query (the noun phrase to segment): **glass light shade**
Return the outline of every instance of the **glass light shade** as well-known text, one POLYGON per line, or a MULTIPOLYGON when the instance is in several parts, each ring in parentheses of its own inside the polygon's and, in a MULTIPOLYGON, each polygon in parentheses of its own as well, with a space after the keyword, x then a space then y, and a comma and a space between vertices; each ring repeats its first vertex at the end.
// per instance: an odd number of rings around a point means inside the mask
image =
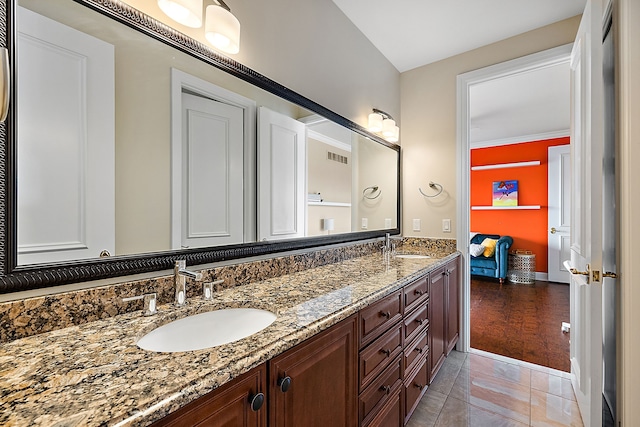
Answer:
POLYGON ((230 12, 219 6, 212 5, 207 7, 206 11, 205 36, 210 43, 217 49, 226 53, 234 54, 239 52, 240 32, 240 24, 237 18, 230 12))
POLYGON ((386 140, 393 143, 397 143, 399 140, 399 128, 398 126, 394 126, 394 131, 393 135, 387 137, 386 140))
POLYGON ((395 133, 396 122, 392 119, 384 119, 382 125, 382 132, 383 136, 388 137, 392 137, 395 133))
POLYGON ((368 130, 375 133, 375 132, 379 132, 382 130, 383 118, 381 114, 375 113, 371 113, 368 117, 368 130))
POLYGON ((198 28, 202 26, 202 18, 203 0, 158 0, 158 5, 163 12, 173 20, 183 25, 193 28, 198 28))

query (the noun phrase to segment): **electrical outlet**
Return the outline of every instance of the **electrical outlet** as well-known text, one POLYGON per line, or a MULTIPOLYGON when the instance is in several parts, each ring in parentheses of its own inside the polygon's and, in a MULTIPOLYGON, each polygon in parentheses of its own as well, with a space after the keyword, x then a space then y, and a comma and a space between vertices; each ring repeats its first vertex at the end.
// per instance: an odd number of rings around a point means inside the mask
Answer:
POLYGON ((361 223, 361 228, 363 229, 367 229, 368 227, 368 218, 362 218, 361 223))
POLYGON ((442 231, 445 232, 451 232, 451 220, 449 219, 443 219, 442 222, 442 231))
POLYGON ((392 219, 390 218, 385 218, 384 220, 385 228, 387 229, 392 228, 392 219))
POLYGON ((419 219, 413 219, 413 231, 420 231, 421 229, 421 220, 419 219))

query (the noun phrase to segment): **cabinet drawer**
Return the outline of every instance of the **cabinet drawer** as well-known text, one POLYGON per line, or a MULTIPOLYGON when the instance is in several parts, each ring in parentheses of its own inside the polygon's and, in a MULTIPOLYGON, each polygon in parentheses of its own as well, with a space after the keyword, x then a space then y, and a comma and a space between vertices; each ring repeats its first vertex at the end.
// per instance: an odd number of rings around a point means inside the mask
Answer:
POLYGON ((413 340, 422 331, 427 329, 429 324, 428 315, 428 302, 405 316, 404 321, 404 334, 405 342, 409 342, 413 340))
POLYGON ((394 324, 402 318, 402 291, 399 290, 364 309, 359 312, 359 324, 360 348, 372 341, 394 324))
POLYGON ((371 419, 375 417, 379 410, 391 396, 395 393, 396 389, 402 387, 402 375, 401 358, 397 357, 361 394, 359 400, 359 416, 361 425, 369 423, 371 419))
POLYGON ((414 372, 411 375, 405 382, 404 386, 405 398, 405 423, 408 421, 423 395, 426 391, 428 378, 428 365, 426 359, 424 359, 421 366, 414 372))
POLYGON ((362 390, 393 360, 399 355, 402 350, 402 324, 398 323, 387 332, 367 346, 365 349, 361 351, 359 356, 360 376, 360 390, 362 390))
POLYGON ((428 329, 424 329, 415 339, 405 346, 404 353, 404 363, 403 367, 405 373, 411 372, 415 367, 421 363, 421 361, 426 360, 428 353, 428 329))
POLYGON ((402 387, 399 387, 396 392, 391 394, 385 405, 381 408, 374 418, 366 424, 363 424, 362 427, 396 427, 394 426, 402 427, 404 424, 404 391, 402 387))
POLYGON ((412 283, 404 287, 404 299, 405 313, 409 312, 419 305, 420 303, 428 298, 428 274, 424 277, 419 279, 412 283))

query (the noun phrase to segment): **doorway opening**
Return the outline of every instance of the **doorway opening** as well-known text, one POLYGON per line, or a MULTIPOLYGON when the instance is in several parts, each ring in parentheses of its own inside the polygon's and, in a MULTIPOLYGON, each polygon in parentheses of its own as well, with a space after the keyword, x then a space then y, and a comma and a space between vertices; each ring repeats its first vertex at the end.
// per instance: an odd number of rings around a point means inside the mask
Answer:
POLYGON ((463 281, 461 350, 469 351, 472 347, 567 371, 569 367, 568 337, 562 334, 562 321, 569 322, 569 286, 549 282, 549 270, 547 233, 551 225, 547 217, 550 180, 547 176, 549 161, 548 147, 569 145, 569 83, 568 79, 571 44, 471 72, 458 76, 458 192, 462 206, 458 212, 458 249, 463 253, 464 267, 463 281), (563 90, 567 92, 565 124, 548 123, 552 129, 542 132, 536 127, 533 112, 524 120, 522 107, 512 105, 514 90, 522 91, 523 84, 531 99, 551 88, 527 85, 534 73, 544 75, 566 73, 563 90), (479 265, 469 253, 469 244, 474 233, 511 238, 510 243, 500 249, 502 257, 493 265, 479 265), (549 353, 544 347, 558 350, 558 342, 567 348, 560 356, 564 363, 549 363, 549 353), (497 84, 512 85, 501 95, 497 90, 497 84), (524 269, 516 262, 524 260, 535 265, 524 269), (546 354, 539 359, 528 357, 533 353, 546 354), (503 197, 505 188, 510 191, 507 198, 503 197), (540 340, 540 333, 548 335, 544 340, 540 340), (477 310, 484 311, 481 316, 476 316, 477 310), (526 332, 533 335, 527 339, 526 332), (486 314, 495 312, 495 317, 486 314))

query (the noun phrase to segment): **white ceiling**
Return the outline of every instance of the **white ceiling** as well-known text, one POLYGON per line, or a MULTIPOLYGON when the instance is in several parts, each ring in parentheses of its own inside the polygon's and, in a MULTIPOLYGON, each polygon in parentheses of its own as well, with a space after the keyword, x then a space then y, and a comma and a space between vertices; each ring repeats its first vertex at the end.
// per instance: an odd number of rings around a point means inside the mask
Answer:
POLYGON ((332 0, 344 13, 398 70, 402 72, 474 49, 501 40, 577 15, 582 13, 587 0, 383 0, 332 0))
MULTIPOLYGON (((587 0, 393 0, 332 0, 399 71, 403 72, 505 39, 582 13, 587 0)), ((570 119, 570 77, 568 63, 486 82, 473 86, 470 91, 470 137, 472 147, 478 147, 545 139, 568 135, 570 119)))
POLYGON ((561 64, 488 81, 471 86, 469 93, 470 107, 470 141, 472 147, 490 146, 502 144, 540 140, 569 135, 570 119, 570 71, 569 62, 561 64))

